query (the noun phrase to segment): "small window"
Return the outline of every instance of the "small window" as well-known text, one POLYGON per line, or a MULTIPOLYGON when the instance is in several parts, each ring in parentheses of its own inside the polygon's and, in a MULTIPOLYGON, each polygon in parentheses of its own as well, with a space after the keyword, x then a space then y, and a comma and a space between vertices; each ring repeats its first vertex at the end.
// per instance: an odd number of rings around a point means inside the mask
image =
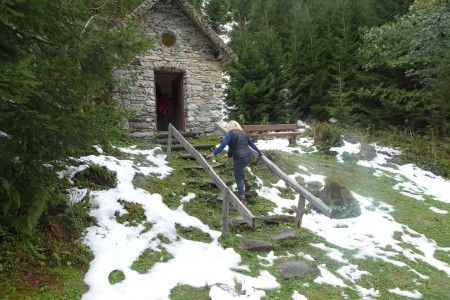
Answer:
POLYGON ((166 32, 161 35, 161 40, 164 45, 169 48, 174 46, 176 41, 176 40, 175 36, 171 33, 166 32))

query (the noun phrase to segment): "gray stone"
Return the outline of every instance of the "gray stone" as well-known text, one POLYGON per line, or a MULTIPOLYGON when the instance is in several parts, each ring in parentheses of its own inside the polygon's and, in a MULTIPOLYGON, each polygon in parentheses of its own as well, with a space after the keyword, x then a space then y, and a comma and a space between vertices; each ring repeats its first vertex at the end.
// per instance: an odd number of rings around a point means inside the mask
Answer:
POLYGON ((363 144, 361 147, 360 155, 361 159, 367 160, 370 161, 377 157, 377 153, 375 147, 372 145, 363 144))
POLYGON ((317 181, 309 181, 305 184, 307 184, 307 187, 313 190, 317 190, 316 191, 320 190, 323 186, 323 184, 321 182, 317 181))
POLYGON ((294 239, 298 238, 298 234, 295 230, 291 229, 288 229, 282 232, 278 233, 276 233, 271 235, 271 238, 277 241, 282 241, 294 239))
POLYGON ((247 223, 243 217, 239 216, 238 217, 232 218, 229 222, 231 226, 239 226, 246 225, 247 223))
POLYGON ((195 118, 197 119, 197 120, 202 123, 205 122, 209 121, 210 119, 209 117, 199 116, 195 118))
POLYGON ((278 267, 281 272, 282 279, 301 279, 308 275, 315 276, 320 276, 320 271, 318 267, 302 260, 294 260, 290 261, 280 264, 278 267))
POLYGON ((132 123, 131 123, 135 129, 148 129, 150 128, 150 124, 146 122, 147 123, 134 122, 132 123))
POLYGON ((252 251, 258 251, 262 250, 269 251, 273 250, 273 246, 269 243, 265 241, 249 239, 244 239, 240 242, 239 247, 242 249, 252 251))
POLYGON ((151 139, 154 135, 154 133, 152 132, 134 132, 130 135, 132 135, 132 137, 140 139, 151 139))
POLYGON ((324 188, 317 193, 317 195, 324 203, 330 207, 337 207, 340 209, 334 209, 332 213, 332 218, 340 219, 343 218, 350 218, 359 216, 361 213, 360 205, 350 190, 339 182, 327 179, 324 188))

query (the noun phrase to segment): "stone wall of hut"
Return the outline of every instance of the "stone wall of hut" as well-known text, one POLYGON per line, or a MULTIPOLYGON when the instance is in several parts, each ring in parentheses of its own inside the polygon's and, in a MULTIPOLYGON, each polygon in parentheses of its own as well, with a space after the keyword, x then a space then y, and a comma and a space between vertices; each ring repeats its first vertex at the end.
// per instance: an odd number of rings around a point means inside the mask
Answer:
POLYGON ((207 134, 215 131, 214 123, 223 119, 223 103, 222 70, 220 65, 215 58, 214 48, 211 41, 177 5, 172 4, 161 1, 143 15, 140 19, 143 35, 147 38, 153 38, 155 42, 152 48, 136 58, 134 62, 125 70, 117 70, 114 74, 121 80, 116 97, 120 96, 125 109, 135 112, 135 117, 128 119, 125 125, 136 138, 151 138, 156 132, 156 128, 155 75, 155 71, 161 71, 178 72, 183 74, 184 111, 185 131, 198 134, 207 134), (174 46, 169 48, 163 45, 160 40, 161 34, 168 32, 172 34, 177 38, 174 46))

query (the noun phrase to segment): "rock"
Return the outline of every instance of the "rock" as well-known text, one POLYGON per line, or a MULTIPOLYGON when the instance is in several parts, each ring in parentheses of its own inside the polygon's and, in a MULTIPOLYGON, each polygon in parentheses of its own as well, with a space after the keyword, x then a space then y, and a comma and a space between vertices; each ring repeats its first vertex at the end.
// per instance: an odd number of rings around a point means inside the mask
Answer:
POLYGON ((361 146, 360 157, 361 159, 370 161, 377 157, 377 153, 375 147, 372 145, 367 145, 365 144, 361 146))
POLYGON ((298 234, 295 230, 291 229, 288 229, 284 231, 279 233, 272 234, 271 237, 274 240, 279 241, 283 241, 291 239, 295 239, 298 238, 298 234))
POLYGON ((321 182, 317 181, 310 181, 306 182, 307 187, 313 190, 319 191, 323 186, 321 182))
POLYGON ((333 145, 335 147, 343 147, 345 145, 344 140, 342 136, 338 137, 333 145))
POLYGON ((332 217, 338 219, 356 217, 360 215, 361 213, 359 202, 354 198, 350 190, 349 191, 346 187, 335 181, 329 180, 327 178, 324 188, 320 191, 316 193, 318 197, 328 206, 333 207, 332 217))
POLYGON ((238 226, 247 225, 247 223, 243 217, 239 216, 238 216, 234 218, 232 218, 229 222, 229 224, 232 226, 238 226))
POLYGON ((255 218, 264 222, 268 224, 278 224, 281 222, 294 222, 295 220, 295 216, 281 215, 272 215, 270 216, 256 216, 255 218))
POLYGON ((314 276, 320 276, 320 271, 318 267, 302 260, 295 260, 293 261, 289 261, 279 265, 278 267, 281 272, 282 279, 301 279, 309 275, 314 276))
POLYGON ((239 246, 241 249, 252 251, 257 251, 264 250, 269 251, 273 250, 273 246, 269 243, 264 241, 258 240, 247 239, 243 239, 240 243, 239 246))

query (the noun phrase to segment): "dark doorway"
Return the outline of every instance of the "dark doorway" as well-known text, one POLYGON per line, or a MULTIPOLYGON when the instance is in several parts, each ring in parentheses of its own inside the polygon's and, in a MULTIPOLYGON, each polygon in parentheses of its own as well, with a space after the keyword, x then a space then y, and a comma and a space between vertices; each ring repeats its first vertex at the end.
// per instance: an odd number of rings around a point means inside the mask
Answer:
POLYGON ((157 120, 157 131, 168 131, 168 125, 171 124, 179 131, 185 131, 184 111, 183 86, 183 77, 182 73, 160 72, 155 72, 155 84, 157 120))

